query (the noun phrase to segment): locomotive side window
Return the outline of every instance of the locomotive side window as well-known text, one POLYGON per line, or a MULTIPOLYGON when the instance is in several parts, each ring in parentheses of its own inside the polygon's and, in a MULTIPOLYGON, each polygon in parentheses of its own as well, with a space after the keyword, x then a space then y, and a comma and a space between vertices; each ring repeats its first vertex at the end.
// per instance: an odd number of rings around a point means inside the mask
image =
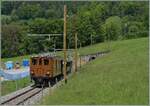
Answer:
POLYGON ((42 59, 40 57, 39 61, 39 65, 42 65, 42 59))
POLYGON ((37 60, 36 59, 32 59, 32 64, 35 65, 37 64, 37 60))
POLYGON ((58 60, 54 60, 56 61, 55 66, 57 72, 57 70, 58 60))
POLYGON ((44 65, 48 65, 49 64, 49 60, 48 59, 44 59, 44 65))

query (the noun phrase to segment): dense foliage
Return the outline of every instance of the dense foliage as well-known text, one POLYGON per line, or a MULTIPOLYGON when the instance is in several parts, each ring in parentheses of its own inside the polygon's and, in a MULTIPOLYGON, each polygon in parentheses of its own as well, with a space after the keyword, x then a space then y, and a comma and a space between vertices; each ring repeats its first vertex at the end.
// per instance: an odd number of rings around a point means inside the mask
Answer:
POLYGON ((78 46, 86 46, 90 44, 92 38, 92 43, 103 42, 107 40, 119 40, 133 38, 148 36, 149 20, 148 22, 149 10, 148 1, 137 2, 121 1, 113 2, 109 1, 103 2, 80 2, 82 1, 75 2, 67 1, 69 2, 59 1, 54 2, 46 1, 39 1, 35 2, 31 1, 3 1, 1 9, 2 11, 2 15, 1 19, 2 23, 2 57, 11 57, 21 55, 37 53, 52 51, 54 47, 54 43, 56 44, 56 48, 63 48, 63 36, 53 37, 49 40, 47 40, 47 37, 30 37, 26 35, 29 33, 45 34, 52 33, 63 33, 63 5, 66 4, 68 9, 67 14, 68 14, 67 19, 67 31, 68 39, 67 37, 68 48, 74 48, 74 33, 76 29, 78 36, 78 46))

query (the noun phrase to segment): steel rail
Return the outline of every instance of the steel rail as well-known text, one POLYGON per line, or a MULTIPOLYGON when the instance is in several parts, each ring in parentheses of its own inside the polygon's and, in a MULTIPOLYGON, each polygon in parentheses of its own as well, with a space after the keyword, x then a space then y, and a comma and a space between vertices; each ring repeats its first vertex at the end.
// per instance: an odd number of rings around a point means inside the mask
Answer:
POLYGON ((1 103, 1 105, 6 104, 12 101, 17 98, 21 97, 21 96, 26 94, 34 90, 35 89, 37 88, 35 87, 32 88, 21 93, 17 95, 16 95, 13 97, 9 99, 4 101, 4 102, 1 103))

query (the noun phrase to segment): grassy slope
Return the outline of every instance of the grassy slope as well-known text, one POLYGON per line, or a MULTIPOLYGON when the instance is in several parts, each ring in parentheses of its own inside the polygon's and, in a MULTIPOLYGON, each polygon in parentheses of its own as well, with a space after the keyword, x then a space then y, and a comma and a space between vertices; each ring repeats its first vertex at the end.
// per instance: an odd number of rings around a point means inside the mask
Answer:
POLYGON ((1 93, 1 95, 5 95, 11 92, 15 91, 18 89, 20 89, 29 85, 30 84, 30 80, 29 77, 28 77, 18 80, 15 81, 17 82, 13 81, 8 81, 2 82, 1 93), (16 88, 16 83, 17 85, 17 89, 16 88))
MULTIPOLYGON (((44 98, 43 103, 46 104, 148 104, 148 38, 140 38, 142 39, 137 39, 121 41, 113 42, 111 44, 111 53, 88 63, 81 68, 79 72, 74 76, 71 77, 66 85, 62 86, 54 91, 53 94, 50 95, 44 98)), ((81 50, 80 53, 90 53, 98 51, 102 49, 105 45, 106 44, 98 44, 91 47, 88 47, 81 50)))

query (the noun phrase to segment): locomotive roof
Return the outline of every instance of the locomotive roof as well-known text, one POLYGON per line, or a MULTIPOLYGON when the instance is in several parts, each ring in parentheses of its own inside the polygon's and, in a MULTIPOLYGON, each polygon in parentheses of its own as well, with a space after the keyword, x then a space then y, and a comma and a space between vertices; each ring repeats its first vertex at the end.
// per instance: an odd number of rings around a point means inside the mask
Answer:
POLYGON ((63 59, 63 58, 58 56, 54 56, 46 55, 48 56, 42 55, 36 55, 38 56, 33 56, 30 58, 41 58, 54 59, 63 59))

